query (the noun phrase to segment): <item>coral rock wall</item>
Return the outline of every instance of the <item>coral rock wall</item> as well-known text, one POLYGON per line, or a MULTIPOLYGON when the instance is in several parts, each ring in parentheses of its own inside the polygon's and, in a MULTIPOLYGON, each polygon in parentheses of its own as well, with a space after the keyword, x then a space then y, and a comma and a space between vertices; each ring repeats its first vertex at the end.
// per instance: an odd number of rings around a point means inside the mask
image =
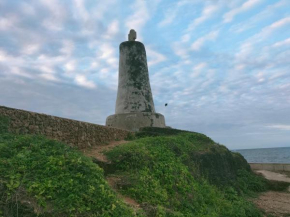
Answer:
POLYGON ((120 140, 124 139, 130 132, 128 131, 89 123, 78 121, 42 114, 21 110, 0 106, 0 116, 6 116, 10 118, 9 132, 20 134, 38 134, 43 135, 49 138, 61 141, 73 147, 81 148, 87 148, 93 146, 104 145, 111 141, 120 140))

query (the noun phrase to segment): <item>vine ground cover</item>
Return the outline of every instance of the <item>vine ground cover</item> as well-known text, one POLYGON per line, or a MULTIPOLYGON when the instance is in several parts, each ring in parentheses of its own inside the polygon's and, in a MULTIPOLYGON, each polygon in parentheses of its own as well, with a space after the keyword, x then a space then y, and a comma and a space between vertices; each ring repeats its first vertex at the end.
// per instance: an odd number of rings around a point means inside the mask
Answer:
POLYGON ((179 217, 184 216, 219 217, 231 217, 262 216, 261 212, 246 198, 258 192, 266 190, 269 186, 264 179, 252 173, 242 156, 230 152, 223 146, 217 144, 209 138, 202 134, 169 129, 163 129, 149 128, 131 136, 131 142, 117 147, 107 152, 107 157, 111 160, 110 171, 106 173, 108 177, 112 176, 119 177, 121 181, 117 184, 119 193, 134 199, 141 205, 141 210, 137 212, 133 210, 124 203, 109 186, 105 178, 104 171, 88 157, 62 143, 39 136, 25 135, 15 135, 8 133, 9 120, 0 116, 0 217, 21 216, 44 216, 102 216, 106 217, 155 216, 179 217))

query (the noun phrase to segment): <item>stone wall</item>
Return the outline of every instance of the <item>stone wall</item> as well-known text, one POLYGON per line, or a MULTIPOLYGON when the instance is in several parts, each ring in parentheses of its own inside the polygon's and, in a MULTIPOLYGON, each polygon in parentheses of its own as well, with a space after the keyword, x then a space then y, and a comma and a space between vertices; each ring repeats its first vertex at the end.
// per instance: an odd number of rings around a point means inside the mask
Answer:
POLYGON ((42 114, 21 110, 0 106, 0 116, 8 116, 10 120, 9 131, 10 132, 18 134, 38 134, 43 135, 49 138, 61 141, 71 146, 81 148, 79 149, 95 146, 102 145, 106 144, 111 141, 122 140, 131 132, 128 131, 84 122, 78 121, 42 114))
POLYGON ((277 171, 285 171, 290 172, 290 164, 273 163, 249 163, 252 169, 255 170, 260 170, 277 171))

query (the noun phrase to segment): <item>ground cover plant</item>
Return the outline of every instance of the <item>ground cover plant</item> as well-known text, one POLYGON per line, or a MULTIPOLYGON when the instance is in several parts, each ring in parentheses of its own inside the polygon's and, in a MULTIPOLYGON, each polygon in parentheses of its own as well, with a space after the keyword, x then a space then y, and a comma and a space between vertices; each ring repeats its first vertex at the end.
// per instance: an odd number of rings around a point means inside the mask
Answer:
POLYGON ((74 150, 66 145, 56 141, 50 140, 40 136, 22 135, 15 135, 7 133, 7 128, 3 127, 0 136, 0 216, 6 217, 15 216, 110 216, 122 216, 126 217, 135 216, 134 212, 119 199, 117 198, 116 194, 109 186, 105 179, 103 171, 99 166, 93 163, 91 159, 74 150))
POLYGON ((110 171, 106 171, 106 178, 103 170, 90 158, 62 143, 39 136, 25 135, 15 135, 8 132, 9 119, 0 116, 0 217, 21 216, 102 216, 106 217, 155 216, 172 216, 231 217, 262 216, 260 212, 247 198, 257 192, 265 190, 269 187, 264 179, 253 174, 241 155, 229 152, 225 147, 217 144, 209 138, 202 134, 170 129, 146 128, 139 132, 130 136, 130 142, 117 147, 105 154, 111 160, 110 171), (116 184, 118 192, 135 200, 141 205, 139 210, 133 210, 121 200, 107 183, 106 179, 115 176, 119 178, 116 184))
POLYGON ((197 133, 193 133, 177 132, 175 129, 172 133, 166 129, 162 132, 153 132, 152 136, 148 130, 144 133, 141 132, 141 139, 138 139, 138 133, 132 142, 118 147, 106 153, 114 166, 115 170, 111 175, 122 177, 122 181, 118 184, 120 192, 133 198, 144 205, 144 209, 149 216, 206 216, 210 217, 215 216, 261 216, 260 211, 255 208, 246 198, 256 192, 262 191, 267 189, 267 182, 261 177, 259 177, 252 173, 248 165, 242 156, 229 152, 226 148, 215 143, 209 138, 204 135, 197 133), (219 172, 213 173, 215 168, 219 172), (160 134, 164 136, 156 135, 160 134))

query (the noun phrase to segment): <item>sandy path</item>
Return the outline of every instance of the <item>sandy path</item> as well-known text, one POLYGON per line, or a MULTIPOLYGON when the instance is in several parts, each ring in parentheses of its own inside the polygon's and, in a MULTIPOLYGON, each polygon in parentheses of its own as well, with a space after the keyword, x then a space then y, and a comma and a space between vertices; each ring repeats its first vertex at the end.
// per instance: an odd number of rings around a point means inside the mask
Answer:
POLYGON ((260 209, 264 210, 265 213, 270 214, 276 217, 281 217, 290 216, 290 193, 282 192, 276 192, 270 191, 260 195, 254 202, 260 209))
MULTIPOLYGON (((256 199, 253 202, 268 215, 271 214, 272 216, 279 217, 283 217, 290 216, 290 187, 289 187, 287 192, 276 192, 272 191, 266 192, 262 194, 256 199)), ((288 182, 290 183, 290 177, 289 177, 285 174, 263 170, 254 171, 263 175, 266 179, 270 180, 288 182)))
MULTIPOLYGON (((89 149, 85 149, 81 150, 85 156, 92 157, 98 160, 99 161, 106 163, 111 163, 103 153, 103 152, 108 151, 112 149, 117 146, 127 143, 128 143, 128 141, 123 140, 119 141, 114 141, 106 145, 102 146, 97 146, 89 149)), ((114 189, 120 199, 121 199, 127 204, 133 208, 136 212, 140 209, 140 204, 139 204, 133 199, 129 197, 123 195, 118 192, 117 188, 117 184, 121 179, 120 177, 114 176, 107 176, 106 179, 111 188, 114 189)))
POLYGON ((266 179, 271 180, 278 181, 289 182, 290 184, 290 179, 286 174, 282 174, 280 173, 274 172, 263 170, 258 170, 255 172, 262 174, 266 179))

